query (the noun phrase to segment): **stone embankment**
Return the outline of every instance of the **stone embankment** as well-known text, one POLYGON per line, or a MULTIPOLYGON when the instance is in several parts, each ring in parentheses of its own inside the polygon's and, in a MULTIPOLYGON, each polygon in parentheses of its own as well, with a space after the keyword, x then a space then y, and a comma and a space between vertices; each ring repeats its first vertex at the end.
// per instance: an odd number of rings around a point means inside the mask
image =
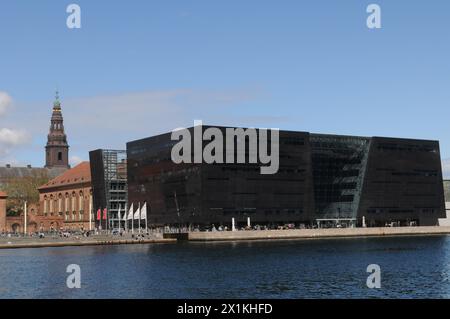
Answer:
POLYGON ((369 228, 360 228, 306 229, 278 230, 242 231, 192 232, 187 235, 189 241, 227 241, 250 240, 294 239, 334 238, 365 237, 400 236, 431 235, 439 235, 450 234, 450 226, 424 226, 420 227, 391 227, 369 228))

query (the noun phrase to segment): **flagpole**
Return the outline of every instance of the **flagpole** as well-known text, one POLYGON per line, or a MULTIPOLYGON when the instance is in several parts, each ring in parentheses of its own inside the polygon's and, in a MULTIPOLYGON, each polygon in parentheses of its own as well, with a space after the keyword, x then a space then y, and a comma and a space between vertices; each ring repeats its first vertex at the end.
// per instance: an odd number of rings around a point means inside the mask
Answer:
POLYGON ((145 221, 145 228, 147 234, 148 232, 147 217, 148 213, 147 210, 148 210, 147 206, 146 204, 146 208, 145 221))
POLYGON ((134 234, 134 211, 132 211, 132 234, 134 234))
POLYGON ((141 233, 141 212, 140 201, 139 203, 139 207, 138 209, 139 213, 139 217, 138 221, 139 225, 139 236, 141 233))
POLYGON ((24 204, 24 226, 23 231, 24 229, 24 234, 26 237, 27 231, 27 201, 25 201, 24 204))
POLYGON ((127 234, 128 228, 128 207, 126 202, 125 204, 125 213, 124 217, 125 217, 124 229, 127 234))
POLYGON ((101 211, 99 214, 100 208, 98 208, 96 214, 96 225, 97 231, 96 229, 97 233, 100 229, 101 231, 101 211))
POLYGON ((89 231, 92 231, 92 195, 90 195, 89 206, 89 231))
POLYGON ((121 219, 120 212, 121 208, 119 203, 118 217, 119 225, 118 229, 119 227, 119 235, 121 232, 121 219))

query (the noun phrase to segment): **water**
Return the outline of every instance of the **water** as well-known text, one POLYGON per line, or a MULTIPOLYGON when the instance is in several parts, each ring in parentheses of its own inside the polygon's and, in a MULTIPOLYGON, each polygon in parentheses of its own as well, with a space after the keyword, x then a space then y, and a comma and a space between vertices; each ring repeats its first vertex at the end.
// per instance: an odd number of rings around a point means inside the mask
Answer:
POLYGON ((450 298, 450 237, 444 236, 420 237, 339 239, 293 241, 165 244, 157 245, 139 245, 0 250, 0 298, 7 298, 450 298), (369 289, 366 285, 367 274, 366 269, 369 264, 380 264, 382 275, 382 289, 369 289), (78 264, 81 268, 81 289, 68 289, 66 285, 66 267, 70 264, 78 264))

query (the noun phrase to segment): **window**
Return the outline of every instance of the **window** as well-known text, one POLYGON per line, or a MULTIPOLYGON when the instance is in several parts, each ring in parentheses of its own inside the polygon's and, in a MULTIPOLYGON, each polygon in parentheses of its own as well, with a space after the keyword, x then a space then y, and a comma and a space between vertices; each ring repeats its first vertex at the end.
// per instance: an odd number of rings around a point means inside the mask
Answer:
POLYGON ((58 199, 58 211, 59 213, 63 211, 62 208, 62 196, 63 195, 59 194, 58 199))
POLYGON ((47 196, 44 196, 44 214, 47 214, 48 212, 48 201, 47 196))
POLYGON ((75 204, 76 206, 76 201, 75 203, 76 197, 76 193, 74 192, 73 191, 72 196, 71 211, 75 211, 76 209, 75 204))
POLYGON ((84 200, 83 193, 84 192, 80 191, 79 196, 79 210, 81 213, 84 209, 84 200))
POLYGON ((58 161, 62 161, 62 152, 58 152, 58 161))
POLYGON ((69 207, 69 195, 67 192, 65 195, 65 210, 63 211, 68 212, 70 210, 69 207))

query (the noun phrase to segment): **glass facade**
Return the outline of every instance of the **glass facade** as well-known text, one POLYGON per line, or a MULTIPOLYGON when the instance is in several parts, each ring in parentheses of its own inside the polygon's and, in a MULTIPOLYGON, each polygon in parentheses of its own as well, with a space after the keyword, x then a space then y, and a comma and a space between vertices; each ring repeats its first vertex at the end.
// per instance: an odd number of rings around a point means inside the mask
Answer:
POLYGON ((261 175, 259 163, 174 164, 171 159, 171 149, 176 142, 170 139, 170 133, 127 143, 129 203, 147 202, 150 208, 148 218, 149 224, 162 225, 230 225, 232 217, 239 224, 245 224, 249 217, 253 223, 270 225, 293 223, 310 227, 318 225, 334 227, 361 226, 364 220, 368 226, 383 226, 390 223, 429 225, 435 225, 445 214, 439 142, 434 141, 373 137, 341 136, 288 131, 279 131, 279 171, 272 175, 261 175))
POLYGON ((315 216, 319 219, 357 219, 359 201, 363 183, 370 143, 370 139, 363 137, 341 136, 312 134, 310 138, 311 144, 312 163, 314 190, 315 210, 315 216))
MULTIPOLYGON (((127 162, 126 151, 122 150, 104 150, 101 149, 90 152, 91 173, 94 211, 107 209, 107 218, 108 228, 118 227, 119 221, 118 212, 120 207, 121 215, 126 211, 128 198, 127 177, 127 162)), ((102 227, 106 227, 105 221, 102 221, 102 227)))

